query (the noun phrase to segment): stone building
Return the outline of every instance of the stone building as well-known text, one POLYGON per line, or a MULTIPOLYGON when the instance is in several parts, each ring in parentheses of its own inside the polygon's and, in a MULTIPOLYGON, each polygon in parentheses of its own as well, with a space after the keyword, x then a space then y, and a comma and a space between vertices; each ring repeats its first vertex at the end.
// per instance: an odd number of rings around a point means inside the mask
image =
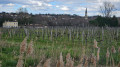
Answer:
POLYGON ((13 22, 7 21, 6 20, 3 24, 3 27, 6 28, 18 27, 18 22, 15 22, 11 21, 13 22))

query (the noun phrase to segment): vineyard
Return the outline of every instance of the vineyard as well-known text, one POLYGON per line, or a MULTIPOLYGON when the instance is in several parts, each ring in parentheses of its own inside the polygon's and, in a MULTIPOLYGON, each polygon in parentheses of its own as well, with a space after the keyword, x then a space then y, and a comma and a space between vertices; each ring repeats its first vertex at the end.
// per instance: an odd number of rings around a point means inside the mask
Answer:
POLYGON ((116 28, 107 27, 103 28, 95 27, 87 27, 83 28, 79 27, 48 27, 44 28, 14 28, 8 29, 4 28, 0 28, 0 67, 120 67, 120 28, 116 27, 116 28))

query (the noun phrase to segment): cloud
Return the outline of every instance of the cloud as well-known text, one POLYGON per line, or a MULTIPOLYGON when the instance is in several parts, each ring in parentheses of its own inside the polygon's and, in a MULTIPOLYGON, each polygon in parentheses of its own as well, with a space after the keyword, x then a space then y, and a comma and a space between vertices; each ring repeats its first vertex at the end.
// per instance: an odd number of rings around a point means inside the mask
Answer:
MULTIPOLYGON (((30 12, 37 13, 41 12, 42 13, 46 12, 47 13, 66 13, 73 14, 73 13, 75 14, 84 15, 85 10, 87 7, 88 11, 89 16, 90 15, 94 15, 99 14, 99 7, 104 1, 108 1, 115 5, 117 9, 118 13, 120 10, 120 6, 119 8, 120 4, 120 0, 68 0, 70 1, 66 0, 0 0, 0 11, 15 11, 14 7, 15 9, 16 7, 16 9, 20 7, 27 8, 31 10, 30 12), (16 6, 17 3, 19 6, 16 6)), ((120 16, 119 14, 116 15, 119 15, 120 16)))
POLYGON ((62 9, 60 10, 65 10, 66 11, 70 9, 66 6, 64 6, 60 8, 62 9))
POLYGON ((16 4, 10 3, 8 3, 7 6, 14 6, 16 4))
POLYGON ((85 11, 86 8, 84 7, 79 7, 75 9, 73 10, 78 12, 81 11, 85 11))
POLYGON ((46 4, 47 6, 52 7, 52 5, 50 4, 46 4))
POLYGON ((15 6, 15 4, 10 3, 8 4, 0 4, 0 12, 4 12, 2 11, 9 12, 15 12, 15 10, 13 10, 15 6))
POLYGON ((111 14, 118 16, 116 17, 120 17, 120 11, 113 11, 113 13, 111 14))
POLYGON ((61 7, 57 5, 56 7, 58 8, 61 7))
POLYGON ((27 5, 22 5, 22 8, 26 8, 30 6, 27 5))
POLYGON ((28 0, 28 2, 24 3, 26 4, 21 6, 24 8, 28 8, 32 10, 36 10, 34 11, 38 10, 42 10, 47 9, 53 6, 51 5, 53 4, 45 3, 49 1, 50 0, 48 0, 44 2, 45 1, 32 0, 28 0))
POLYGON ((34 7, 41 7, 39 8, 47 7, 51 7, 52 5, 47 2, 51 2, 53 0, 6 0, 2 1, 0 0, 0 3, 4 4, 8 4, 10 6, 14 5, 12 4, 14 3, 22 5, 22 7, 27 7, 25 6, 26 4, 28 8, 29 7, 33 6, 32 7, 36 6, 34 7))

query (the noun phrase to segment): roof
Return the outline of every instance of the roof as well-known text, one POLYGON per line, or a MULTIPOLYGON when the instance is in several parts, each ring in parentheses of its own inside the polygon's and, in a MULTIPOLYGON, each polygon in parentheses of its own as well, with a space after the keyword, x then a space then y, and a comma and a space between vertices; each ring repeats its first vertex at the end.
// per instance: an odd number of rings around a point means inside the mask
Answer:
POLYGON ((19 22, 17 21, 4 21, 7 22, 19 22))

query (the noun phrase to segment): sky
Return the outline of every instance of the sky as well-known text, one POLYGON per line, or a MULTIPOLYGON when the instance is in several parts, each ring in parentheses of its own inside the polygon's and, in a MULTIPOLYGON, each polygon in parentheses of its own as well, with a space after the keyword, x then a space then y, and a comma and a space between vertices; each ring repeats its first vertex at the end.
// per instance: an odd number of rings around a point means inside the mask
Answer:
POLYGON ((87 7, 88 12, 88 16, 91 16, 100 15, 100 13, 99 9, 100 5, 102 5, 103 2, 108 1, 112 3, 114 6, 115 4, 115 6, 117 10, 113 12, 113 14, 120 17, 120 0, 0 0, 0 12, 17 12, 19 8, 27 8, 28 12, 30 13, 37 14, 41 13, 42 14, 50 13, 51 14, 75 14, 82 16, 86 15, 85 14, 85 10, 87 7))

